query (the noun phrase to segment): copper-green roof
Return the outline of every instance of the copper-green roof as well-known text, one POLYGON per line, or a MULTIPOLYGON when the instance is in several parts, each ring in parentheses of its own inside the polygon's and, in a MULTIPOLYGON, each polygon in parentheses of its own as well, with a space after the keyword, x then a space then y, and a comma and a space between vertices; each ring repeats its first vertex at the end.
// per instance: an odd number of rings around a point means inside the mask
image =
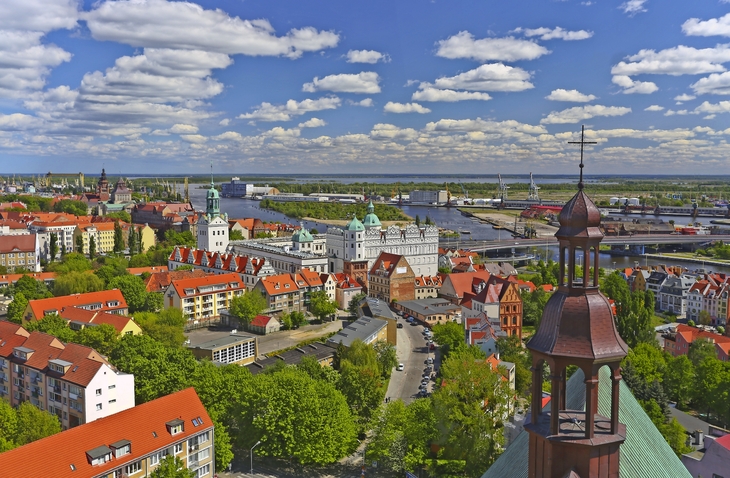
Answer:
POLYGON ((367 207, 367 213, 363 220, 363 226, 368 229, 375 227, 382 227, 381 223, 374 211, 374 206, 371 200, 367 207))
POLYGON ((364 227, 362 223, 356 218, 358 217, 353 217, 353 219, 347 224, 346 229, 348 231, 364 231, 364 227))
MULTIPOLYGON (((626 440, 620 447, 619 470, 620 478, 692 478, 692 476, 672 450, 623 381, 620 384, 620 399, 619 421, 626 425, 626 440)), ((515 440, 500 457, 485 473, 481 478, 528 478, 529 433, 523 430, 515 440)), ((569 380, 566 387, 566 404, 569 409, 583 410, 585 403, 584 375, 579 369, 569 380)), ((611 383, 608 369, 604 366, 599 373, 599 413, 610 417, 611 393, 611 383)))
POLYGON ((308 242, 313 242, 313 238, 311 234, 308 230, 302 228, 295 232, 292 236, 292 241, 301 243, 308 242))

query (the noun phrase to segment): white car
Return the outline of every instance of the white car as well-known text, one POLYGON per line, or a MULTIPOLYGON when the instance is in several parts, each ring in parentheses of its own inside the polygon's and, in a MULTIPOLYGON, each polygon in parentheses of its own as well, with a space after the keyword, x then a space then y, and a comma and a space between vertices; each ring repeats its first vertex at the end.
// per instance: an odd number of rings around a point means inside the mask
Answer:
POLYGON ((396 370, 399 371, 403 371, 404 369, 404 365, 403 363, 399 363, 397 366, 396 370))

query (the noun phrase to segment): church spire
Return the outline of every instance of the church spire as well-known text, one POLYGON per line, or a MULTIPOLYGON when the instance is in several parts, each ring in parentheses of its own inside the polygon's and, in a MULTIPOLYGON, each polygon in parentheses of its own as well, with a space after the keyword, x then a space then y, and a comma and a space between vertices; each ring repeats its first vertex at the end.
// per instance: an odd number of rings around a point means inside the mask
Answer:
POLYGON ((216 217, 220 215, 220 201, 219 194, 215 186, 213 178, 213 163, 211 159, 211 183, 210 188, 207 193, 206 200, 206 215, 210 218, 216 217))

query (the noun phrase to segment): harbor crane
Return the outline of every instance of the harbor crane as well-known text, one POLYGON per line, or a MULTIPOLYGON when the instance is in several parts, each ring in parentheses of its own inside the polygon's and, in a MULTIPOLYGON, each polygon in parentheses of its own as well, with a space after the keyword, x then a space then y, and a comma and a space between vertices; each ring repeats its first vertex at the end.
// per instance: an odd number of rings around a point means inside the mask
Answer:
POLYGON ((498 174, 499 185, 499 189, 500 207, 501 208, 505 207, 505 203, 507 200, 508 196, 508 192, 509 186, 508 187, 501 177, 501 174, 498 174))
POLYGON ((465 188, 461 181, 459 181, 459 185, 461 188, 465 199, 469 199, 468 192, 465 188))
POLYGON ((528 199, 529 200, 539 201, 539 196, 538 192, 540 188, 535 183, 533 179, 532 173, 530 171, 530 181, 528 199))

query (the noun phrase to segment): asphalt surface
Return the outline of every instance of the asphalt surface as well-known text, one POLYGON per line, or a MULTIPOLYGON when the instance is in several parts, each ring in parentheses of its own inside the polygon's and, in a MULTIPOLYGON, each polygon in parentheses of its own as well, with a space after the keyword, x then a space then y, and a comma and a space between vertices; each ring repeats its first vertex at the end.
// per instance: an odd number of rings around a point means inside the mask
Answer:
MULTIPOLYGON (((401 399, 407 404, 414 400, 417 396, 426 366, 425 362, 429 356, 435 359, 435 353, 428 351, 427 341, 423 335, 424 327, 420 325, 410 325, 404 318, 399 318, 398 322, 404 324, 404 328, 398 329, 397 342, 396 348, 399 362, 404 364, 404 371, 393 370, 386 395, 390 400, 401 399)), ((434 381, 430 379, 427 390, 432 393, 434 381)))

